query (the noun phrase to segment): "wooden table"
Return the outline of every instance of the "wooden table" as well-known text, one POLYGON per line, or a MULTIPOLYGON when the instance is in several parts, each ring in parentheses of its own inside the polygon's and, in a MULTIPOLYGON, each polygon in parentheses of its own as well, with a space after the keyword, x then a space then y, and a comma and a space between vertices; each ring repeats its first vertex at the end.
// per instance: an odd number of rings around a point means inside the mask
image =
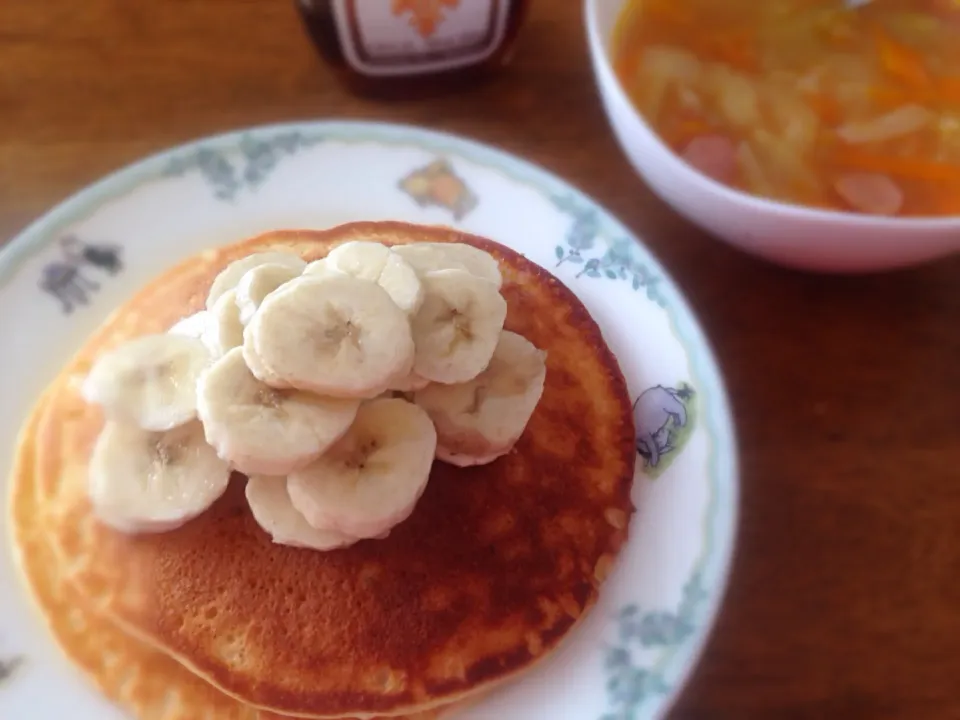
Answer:
POLYGON ((336 83, 302 34, 291 0, 1 0, 0 5, 0 238, 7 239, 64 197, 108 172, 166 146, 235 127, 281 120, 338 117, 394 120, 421 124, 471 136, 520 154, 575 182, 641 234, 688 294, 716 348, 729 384, 742 448, 743 502, 739 550, 725 608, 696 674, 672 714, 677 718, 960 718, 960 258, 919 269, 873 277, 823 278, 785 271, 742 256, 690 226, 651 195, 620 154, 602 112, 589 69, 579 1, 536 1, 512 68, 496 81, 468 93, 426 102, 380 103, 355 98, 336 83))

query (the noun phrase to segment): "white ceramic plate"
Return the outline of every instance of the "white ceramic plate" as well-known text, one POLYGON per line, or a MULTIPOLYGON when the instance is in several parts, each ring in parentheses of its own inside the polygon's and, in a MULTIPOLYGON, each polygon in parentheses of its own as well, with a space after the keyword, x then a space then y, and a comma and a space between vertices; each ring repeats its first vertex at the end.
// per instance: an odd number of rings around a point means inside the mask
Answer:
MULTIPOLYGON (((270 126, 217 136, 150 157, 87 188, 32 225, 0 253, 0 325, 3 335, 0 432, 0 468, 9 469, 18 428, 38 394, 85 338, 117 306, 162 269, 199 250, 278 227, 325 227, 346 221, 388 219, 451 225, 508 244, 560 277, 587 305, 619 360, 636 404, 639 454, 633 497, 638 509, 622 559, 601 592, 600 601, 563 649, 529 674, 463 714, 462 719, 636 720, 664 715, 696 661, 723 594, 734 542, 738 495, 735 436, 724 387, 710 348, 678 289, 643 245, 597 204, 567 184, 522 160, 473 142, 415 128, 379 124, 334 122, 270 126)), ((109 720, 123 715, 101 698, 59 654, 36 613, 32 612, 7 547, 0 562, 0 717, 14 720, 109 720)))

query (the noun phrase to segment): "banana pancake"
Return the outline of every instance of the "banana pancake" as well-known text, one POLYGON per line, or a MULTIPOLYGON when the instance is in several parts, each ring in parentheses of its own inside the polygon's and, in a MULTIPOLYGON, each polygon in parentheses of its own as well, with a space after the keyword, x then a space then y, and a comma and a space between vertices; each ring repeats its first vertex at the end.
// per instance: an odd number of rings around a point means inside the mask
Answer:
POLYGON ((493 242, 448 229, 392 223, 354 223, 323 231, 275 232, 191 258, 156 279, 109 318, 51 388, 37 431, 38 454, 34 480, 55 552, 68 566, 69 579, 88 606, 142 641, 161 650, 243 703, 285 714, 312 717, 397 715, 449 704, 514 676, 551 652, 591 606, 627 535, 635 454, 630 399, 619 367, 585 308, 558 280, 520 255, 493 242), (103 421, 100 409, 83 401, 78 384, 103 351, 139 335, 164 331, 181 318, 203 307, 212 280, 225 265, 253 252, 282 249, 316 260, 342 242, 360 239, 392 244, 422 241, 469 243, 493 255, 500 264, 508 310, 505 326, 548 353, 544 395, 513 451, 487 465, 461 469, 437 461, 414 512, 384 539, 363 541, 341 550, 320 552, 273 544, 242 502, 243 477, 235 476, 227 493, 202 515, 174 531, 130 537, 109 529, 95 518, 86 494, 87 463, 103 421))

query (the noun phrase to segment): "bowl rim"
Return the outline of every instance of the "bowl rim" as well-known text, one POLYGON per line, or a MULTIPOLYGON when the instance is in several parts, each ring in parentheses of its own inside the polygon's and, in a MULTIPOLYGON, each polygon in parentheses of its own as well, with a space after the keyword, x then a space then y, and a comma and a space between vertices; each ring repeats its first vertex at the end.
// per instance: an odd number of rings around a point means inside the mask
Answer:
MULTIPOLYGON (((609 38, 603 37, 598 26, 598 5, 611 0, 584 0, 583 6, 588 44, 601 93, 611 91, 620 103, 628 108, 630 116, 663 161, 675 167, 683 182, 697 186, 703 192, 713 194, 728 203, 740 206, 762 214, 773 214, 801 221, 822 224, 840 224, 865 230, 916 232, 954 230, 960 231, 960 214, 941 216, 883 216, 833 210, 816 209, 797 204, 760 197, 725 185, 695 170, 686 163, 663 141, 633 104, 613 69, 607 46, 609 38)), ((617 13, 621 12, 622 6, 632 0, 621 0, 617 13)), ((960 250, 960 235, 955 246, 960 250)))

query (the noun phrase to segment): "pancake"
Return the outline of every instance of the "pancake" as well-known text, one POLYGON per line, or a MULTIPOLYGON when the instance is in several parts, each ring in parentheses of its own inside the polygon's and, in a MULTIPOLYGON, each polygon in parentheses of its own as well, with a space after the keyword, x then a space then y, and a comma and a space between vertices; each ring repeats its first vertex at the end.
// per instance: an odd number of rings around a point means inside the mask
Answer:
POLYGON ((516 675, 553 650, 590 608, 628 533, 635 454, 631 405, 624 379, 596 324, 576 297, 546 271, 497 243, 447 229, 391 223, 356 223, 322 231, 275 232, 189 259, 151 283, 107 320, 51 388, 37 428, 35 483, 55 552, 65 560, 70 581, 88 607, 245 703, 285 714, 318 717, 393 715, 425 710, 460 700, 516 675), (76 385, 100 353, 135 336, 160 331, 202 307, 212 278, 228 263, 257 250, 291 249, 310 259, 321 257, 337 244, 355 238, 389 243, 419 241, 472 243, 500 261, 508 312, 506 326, 548 352, 546 384, 542 399, 514 451, 488 465, 463 469, 437 462, 416 511, 384 540, 362 542, 345 549, 324 553, 276 545, 257 525, 241 499, 242 476, 210 510, 177 530, 159 535, 124 536, 97 522, 85 494, 87 457, 102 424, 101 413, 81 399, 76 385))

